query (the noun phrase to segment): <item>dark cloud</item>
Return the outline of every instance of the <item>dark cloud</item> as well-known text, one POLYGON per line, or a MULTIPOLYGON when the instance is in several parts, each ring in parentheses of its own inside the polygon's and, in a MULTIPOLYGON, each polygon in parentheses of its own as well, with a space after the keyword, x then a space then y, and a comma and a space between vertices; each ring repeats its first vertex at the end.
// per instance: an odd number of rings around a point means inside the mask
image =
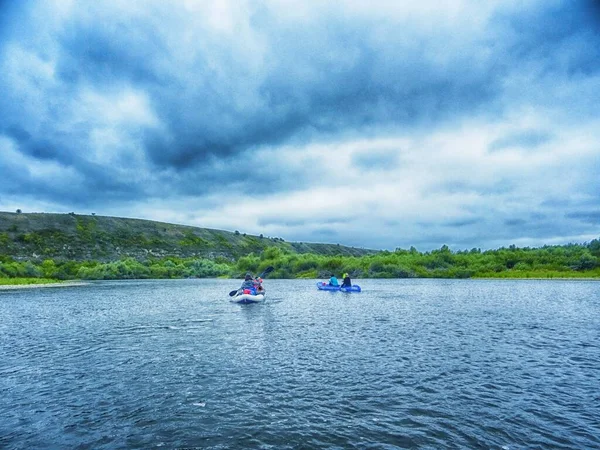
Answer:
POLYGON ((4 134, 12 138, 16 141, 20 143, 27 143, 31 138, 31 134, 21 127, 17 125, 10 125, 4 130, 4 134))
POLYGON ((461 228, 477 224, 482 222, 482 218, 475 218, 471 219, 467 219, 457 220, 442 222, 442 225, 445 226, 453 228, 461 228))
MULTIPOLYGON (((168 54, 170 50, 166 48, 156 24, 143 21, 141 17, 133 17, 119 14, 115 11, 108 15, 97 6, 92 8, 97 12, 104 12, 100 17, 93 15, 76 15, 57 33, 56 42, 62 51, 58 60, 57 73, 60 79, 67 84, 93 83, 98 86, 111 85, 116 82, 146 85, 161 84, 160 71, 152 65, 160 56, 168 54)), ((169 76, 165 81, 173 78, 169 76)), ((167 83, 164 87, 169 87, 167 83)))
POLYGON ((525 225, 527 223, 526 220, 522 219, 509 219, 504 221, 504 224, 509 227, 521 227, 525 225))
POLYGON ((547 3, 544 8, 534 7, 516 14, 509 12, 498 16, 498 22, 514 33, 508 40, 510 52, 523 64, 528 64, 534 62, 540 63, 544 71, 551 72, 564 73, 571 75, 583 74, 588 75, 595 74, 600 71, 600 49, 598 45, 600 38, 600 31, 597 2, 585 0, 576 4, 567 1, 547 3))
MULTIPOLYGON (((270 194, 303 191, 339 183, 332 169, 301 149, 320 145, 324 152, 344 151, 343 142, 389 136, 448 135, 463 122, 505 120, 515 111, 528 110, 555 113, 541 128, 529 127, 500 137, 489 145, 489 157, 498 162, 507 148, 549 149, 570 132, 561 117, 575 127, 597 113, 600 66, 599 2, 532 2, 516 7, 499 2, 491 16, 472 21, 470 13, 478 10, 473 1, 451 22, 432 12, 424 24, 403 13, 373 14, 381 5, 374 4, 369 14, 306 2, 307 15, 283 14, 276 2, 248 3, 212 24, 207 3, 193 4, 197 11, 186 11, 185 3, 151 2, 79 2, 55 4, 34 1, 14 2, 0 0, 0 143, 14 159, 0 157, 1 194, 28 196, 71 209, 75 205, 99 207, 106 205, 184 198, 206 199, 216 195, 265 197, 270 194)), ((580 225, 597 223, 594 213, 584 213, 599 201, 598 159, 588 158, 570 169, 578 177, 573 187, 588 200, 571 200, 568 190, 555 199, 539 192, 532 202, 546 217, 506 217, 491 206, 461 206, 470 216, 422 225, 432 232, 428 240, 436 244, 492 238, 476 230, 495 222, 498 236, 528 235, 549 236, 569 232, 567 218, 580 225), (552 228, 548 218, 558 211, 565 220, 552 228)), ((486 178, 451 168, 434 183, 428 183, 414 196, 522 198, 531 184, 515 175, 492 170, 486 178)), ((402 158, 407 149, 400 146, 351 151, 351 164, 365 175, 384 181, 391 171, 410 171, 414 160, 402 158)), ((360 217, 326 213, 310 240, 354 239, 334 230, 342 223, 349 227, 360 217)), ((307 226, 311 219, 272 214, 258 219, 258 225, 292 229, 307 226)), ((373 224, 406 224, 403 218, 373 216, 373 224)), ((431 149, 423 148, 422 157, 427 164, 431 149)), ((372 211, 384 208, 374 199, 372 211)), ((371 242, 389 240, 382 234, 371 242)))
MULTIPOLYGON (((527 219, 508 219, 503 222, 504 226, 494 227, 495 238, 504 241, 524 239, 528 239, 534 241, 542 242, 554 239, 558 236, 571 236, 588 231, 587 227, 578 225, 572 221, 565 220, 561 217, 554 217, 534 220, 530 214, 527 219)), ((485 234, 482 229, 480 231, 481 235, 485 234)))
POLYGON ((2 192, 11 195, 30 196, 39 201, 55 202, 58 198, 62 203, 74 206, 102 205, 108 202, 130 200, 136 198, 143 198, 143 187, 130 177, 126 178, 115 176, 115 173, 103 166, 91 163, 74 155, 69 155, 69 160, 75 161, 70 167, 54 160, 52 166, 43 165, 44 160, 52 161, 51 148, 45 142, 33 143, 27 141, 25 145, 18 146, 24 154, 41 160, 37 165, 29 166, 24 166, 19 162, 11 160, 9 155, 0 155, 0 165, 2 169, 3 187, 2 192))
POLYGON ((566 217, 579 220, 586 223, 596 224, 600 224, 600 210, 592 210, 590 211, 580 211, 566 214, 566 217))
MULTIPOLYGON (((509 69, 506 50, 496 44, 491 58, 477 55, 490 44, 474 39, 469 43, 477 50, 468 55, 451 46, 457 39, 442 28, 439 36, 423 33, 412 27, 399 34, 397 21, 355 17, 342 20, 328 11, 300 27, 280 22, 276 8, 260 7, 253 12, 252 33, 271 43, 266 47, 264 67, 253 72, 244 69, 246 55, 236 53, 234 41, 218 42, 218 36, 208 30, 195 31, 202 45, 185 47, 179 41, 192 25, 176 8, 162 8, 153 3, 146 14, 128 10, 123 14, 109 4, 93 6, 86 12, 77 10, 56 35, 58 55, 56 71, 67 95, 76 86, 90 85, 97 89, 106 89, 118 85, 134 85, 148 94, 162 127, 143 130, 143 143, 149 159, 159 167, 172 167, 177 170, 207 163, 208 156, 229 157, 260 146, 275 145, 300 137, 304 139, 335 133, 358 133, 368 127, 404 127, 455 119, 456 115, 473 114, 487 106, 501 93, 501 78, 509 69), (414 33, 422 42, 418 47, 406 47, 406 33, 414 33), (453 63, 451 74, 438 62, 442 56, 453 63), (230 66, 228 72, 214 66, 214 60, 230 66), (444 40, 449 40, 448 54, 437 45, 444 40), (182 64, 178 54, 183 50, 191 56, 182 64), (388 37, 384 42, 376 38, 382 33, 388 37), (162 23, 159 14, 170 14, 162 23)), ((510 16, 510 25, 518 31, 533 34, 528 41, 537 43, 548 40, 548 28, 541 26, 525 27, 523 21, 510 16)), ((550 37, 554 40, 565 39, 577 31, 577 27, 552 19, 554 11, 548 11, 541 18, 554 24, 550 37)), ((38 148, 39 157, 48 158, 57 152, 38 148)), ((42 147, 47 149, 64 145, 59 139, 42 147)), ((539 46, 532 45, 522 51, 525 58, 539 46)), ((584 15, 571 13, 572 23, 584 15)), ((538 11, 530 19, 535 25, 538 11)), ((512 50, 518 44, 508 42, 512 50)))
MULTIPOLYGON (((170 40, 182 37, 192 23, 182 21, 180 34, 168 35, 161 28, 162 24, 154 14, 119 14, 118 10, 96 6, 85 14, 77 10, 56 36, 58 55, 56 72, 64 87, 64 96, 76 87, 90 85, 97 89, 106 89, 116 85, 134 85, 148 93, 153 108, 163 127, 144 131, 146 153, 157 166, 180 169, 205 162, 207 155, 230 156, 254 147, 277 144, 299 136, 306 138, 320 134, 358 132, 365 127, 393 125, 400 126, 437 121, 478 109, 498 95, 498 73, 489 71, 491 67, 461 64, 463 57, 459 52, 452 56, 457 64, 450 78, 438 64, 433 42, 424 44, 432 48, 424 54, 407 50, 393 20, 376 23, 369 19, 355 18, 348 23, 328 14, 300 27, 282 26, 277 19, 277 10, 265 8, 256 13, 264 15, 252 32, 276 44, 267 48, 265 67, 246 78, 235 73, 247 62, 233 51, 236 42, 216 43, 217 37, 208 32, 198 35, 198 39, 205 39, 209 45, 187 48, 168 45, 170 40), (180 68, 178 51, 186 51, 194 56, 180 68), (212 67, 210 60, 232 65, 228 73, 212 67), (374 40, 375 32, 390 32, 385 43, 374 40)), ((165 26, 174 26, 179 14, 176 10, 173 21, 166 19, 165 26)), ((153 13, 159 14, 167 11, 160 8, 153 13)))
POLYGON ((23 0, 22 2, 16 2, 12 0, 0 0, 0 39, 3 39, 11 33, 18 24, 13 19, 18 11, 23 5, 27 0, 23 0))
POLYGON ((473 218, 469 219, 450 220, 434 221, 422 221, 418 222, 418 226, 429 229, 438 228, 466 228, 480 223, 485 219, 481 218, 473 218))
POLYGON ((596 0, 586 0, 582 3, 584 3, 584 10, 590 21, 595 28, 600 30, 600 1, 596 0))
MULTIPOLYGON (((60 145, 60 143, 53 142, 49 140, 42 140, 40 141, 34 141, 25 145, 20 145, 19 147, 22 152, 37 159, 44 160, 49 160, 60 159, 61 149, 57 148, 56 145, 60 145)), ((72 156, 66 153, 67 159, 71 160, 72 156)))
POLYGON ((595 209, 600 203, 600 182, 593 177, 599 173, 595 171, 595 166, 591 165, 589 173, 582 173, 578 181, 582 182, 577 184, 577 192, 565 191, 551 197, 546 198, 538 204, 546 211, 569 211, 571 212, 595 209), (582 196, 581 194, 587 194, 582 196))

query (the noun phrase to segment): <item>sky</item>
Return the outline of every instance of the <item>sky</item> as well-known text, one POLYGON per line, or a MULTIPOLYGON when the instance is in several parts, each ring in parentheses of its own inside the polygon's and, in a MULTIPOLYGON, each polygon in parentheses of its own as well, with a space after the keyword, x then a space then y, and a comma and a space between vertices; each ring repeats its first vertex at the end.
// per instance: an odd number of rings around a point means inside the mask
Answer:
POLYGON ((0 0, 0 211, 91 214, 144 219, 282 238, 288 241, 322 242, 374 249, 416 248, 424 252, 446 245, 455 250, 585 243, 600 237, 600 1, 582 0, 422 0, 415 2, 344 0, 332 2, 305 0, 221 1, 107 0, 0 0))

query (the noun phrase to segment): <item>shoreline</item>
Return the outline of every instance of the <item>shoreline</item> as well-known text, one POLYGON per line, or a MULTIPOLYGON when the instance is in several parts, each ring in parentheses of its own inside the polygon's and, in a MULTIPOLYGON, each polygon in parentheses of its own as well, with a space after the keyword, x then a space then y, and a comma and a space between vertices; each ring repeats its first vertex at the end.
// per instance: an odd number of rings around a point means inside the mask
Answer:
POLYGON ((90 283, 79 281, 65 281, 67 282, 49 283, 42 283, 24 284, 0 285, 0 290, 30 289, 38 288, 55 287, 65 287, 82 286, 87 285, 90 283))
POLYGON ((545 280, 550 281, 555 280, 566 281, 564 280, 581 281, 600 281, 600 278, 596 277, 473 277, 472 280, 530 280, 541 281, 545 280))
MULTIPOLYGON (((600 281, 600 278, 588 277, 505 277, 472 277, 474 278, 463 279, 459 279, 464 281, 473 280, 471 281, 482 280, 527 281, 600 281)), ((46 283, 18 284, 8 284, 4 285, 0 284, 0 291, 7 290, 32 289, 56 287, 70 287, 85 286, 91 283, 88 281, 64 281, 66 282, 46 283)), ((460 280, 457 278, 435 278, 425 277, 421 278, 418 277, 409 279, 415 280, 419 279, 423 280, 427 279, 430 280, 436 279, 443 280, 460 280)), ((386 280, 405 280, 409 278, 386 278, 386 280)), ((303 278, 298 278, 299 280, 303 278)))

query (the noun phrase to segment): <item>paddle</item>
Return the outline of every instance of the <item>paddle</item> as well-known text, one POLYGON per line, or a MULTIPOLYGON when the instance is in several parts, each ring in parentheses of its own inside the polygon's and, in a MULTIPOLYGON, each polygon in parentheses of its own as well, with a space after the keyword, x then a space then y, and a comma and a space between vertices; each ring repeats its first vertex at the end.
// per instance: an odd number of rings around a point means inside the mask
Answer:
MULTIPOLYGON (((263 278, 267 275, 274 270, 274 267, 272 266, 268 266, 260 275, 259 273, 258 278, 263 278)), ((236 295, 238 291, 238 289, 237 289, 230 292, 229 295, 230 296, 232 297, 236 295)))
POLYGON ((262 273, 257 276, 260 278, 264 278, 267 274, 271 273, 274 269, 274 267, 272 266, 270 266, 266 268, 262 273))

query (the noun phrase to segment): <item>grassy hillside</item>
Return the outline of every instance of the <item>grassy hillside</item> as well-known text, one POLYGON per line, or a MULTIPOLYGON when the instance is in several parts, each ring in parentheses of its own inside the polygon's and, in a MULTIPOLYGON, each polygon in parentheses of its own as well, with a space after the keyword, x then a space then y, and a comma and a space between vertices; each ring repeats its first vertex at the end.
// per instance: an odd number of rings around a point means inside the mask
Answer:
POLYGON ((112 279, 242 277, 246 272, 259 273, 270 265, 275 268, 268 278, 327 278, 332 274, 340 275, 346 272, 353 278, 575 278, 600 279, 600 239, 595 239, 588 243, 526 248, 509 247, 483 251, 475 249, 454 252, 444 245, 440 249, 422 253, 416 250, 374 251, 346 247, 334 244, 289 243, 279 238, 264 237, 143 220, 69 214, 22 214, 0 212, 0 285, 4 283, 75 279, 98 280, 112 279))
POLYGON ((8 256, 17 260, 32 261, 47 259, 81 261, 87 260, 113 261, 128 257, 141 261, 151 258, 162 258, 170 256, 185 258, 192 257, 236 259, 251 253, 258 253, 270 247, 274 247, 300 254, 309 253, 326 256, 360 256, 376 253, 375 251, 332 244, 289 243, 280 238, 255 236, 242 233, 171 224, 146 220, 75 214, 27 213, 0 212, 0 255, 8 256))

